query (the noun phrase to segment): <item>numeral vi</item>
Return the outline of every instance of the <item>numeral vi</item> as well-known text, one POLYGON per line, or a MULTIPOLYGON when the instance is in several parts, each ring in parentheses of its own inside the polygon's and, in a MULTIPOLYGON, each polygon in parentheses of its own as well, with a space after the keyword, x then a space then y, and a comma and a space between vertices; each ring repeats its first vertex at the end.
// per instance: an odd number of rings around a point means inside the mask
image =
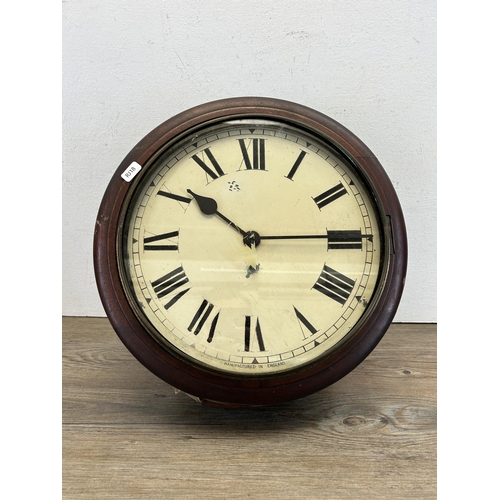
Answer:
MULTIPOLYGON (((251 316, 245 316, 245 326, 244 349, 248 353, 251 349, 251 340, 252 336, 251 316)), ((261 329, 260 324, 257 317, 255 327, 255 335, 258 345, 259 351, 265 351, 265 347, 261 329)))

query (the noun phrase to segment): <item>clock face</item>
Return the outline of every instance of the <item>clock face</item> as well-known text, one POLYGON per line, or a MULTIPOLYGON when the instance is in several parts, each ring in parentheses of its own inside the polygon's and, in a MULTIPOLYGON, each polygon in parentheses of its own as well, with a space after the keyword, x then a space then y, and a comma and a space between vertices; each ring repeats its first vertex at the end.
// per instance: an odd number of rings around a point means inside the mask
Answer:
POLYGON ((156 341, 175 356, 193 365, 237 377, 269 376, 308 366, 341 346, 362 324, 376 296, 384 265, 384 240, 377 202, 368 183, 348 156, 316 135, 283 121, 272 119, 239 119, 221 121, 199 128, 168 144, 152 157, 134 181, 135 187, 123 213, 123 226, 118 255, 121 277, 128 299, 144 327, 156 341))

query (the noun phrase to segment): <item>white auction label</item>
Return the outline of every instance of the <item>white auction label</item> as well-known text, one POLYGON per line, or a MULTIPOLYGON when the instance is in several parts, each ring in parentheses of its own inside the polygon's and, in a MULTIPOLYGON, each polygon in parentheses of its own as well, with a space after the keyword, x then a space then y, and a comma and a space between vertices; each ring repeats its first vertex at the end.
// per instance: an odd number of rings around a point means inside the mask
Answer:
POLYGON ((128 168, 121 174, 121 176, 125 181, 130 182, 137 174, 142 168, 143 167, 136 162, 132 162, 128 168))

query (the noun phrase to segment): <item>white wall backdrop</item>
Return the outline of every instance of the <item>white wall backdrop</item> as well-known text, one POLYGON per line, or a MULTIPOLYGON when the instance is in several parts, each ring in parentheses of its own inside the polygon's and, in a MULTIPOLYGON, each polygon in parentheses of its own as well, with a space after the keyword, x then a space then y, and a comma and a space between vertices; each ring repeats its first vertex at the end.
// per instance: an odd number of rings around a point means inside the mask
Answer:
POLYGON ((107 183, 125 155, 146 133, 175 114, 200 103, 226 97, 252 95, 281 98, 309 106, 334 118, 355 133, 377 156, 393 181, 405 214, 409 239, 409 263, 406 288, 395 321, 436 322, 436 0, 304 0, 300 2, 259 0, 147 0, 141 2, 124 0, 65 0, 63 6, 63 315, 104 316, 93 275, 92 242, 96 214, 107 183))

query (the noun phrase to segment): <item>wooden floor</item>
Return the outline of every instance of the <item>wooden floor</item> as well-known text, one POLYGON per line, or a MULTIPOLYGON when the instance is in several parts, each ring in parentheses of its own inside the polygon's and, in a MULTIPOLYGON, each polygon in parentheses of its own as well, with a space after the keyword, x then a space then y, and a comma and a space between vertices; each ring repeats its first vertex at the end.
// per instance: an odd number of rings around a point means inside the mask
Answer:
POLYGON ((414 499, 423 500, 436 498, 436 325, 394 324, 374 351, 361 365, 336 384, 308 398, 274 407, 232 410, 202 406, 153 376, 127 351, 104 318, 63 318, 63 499, 249 499, 414 499))

